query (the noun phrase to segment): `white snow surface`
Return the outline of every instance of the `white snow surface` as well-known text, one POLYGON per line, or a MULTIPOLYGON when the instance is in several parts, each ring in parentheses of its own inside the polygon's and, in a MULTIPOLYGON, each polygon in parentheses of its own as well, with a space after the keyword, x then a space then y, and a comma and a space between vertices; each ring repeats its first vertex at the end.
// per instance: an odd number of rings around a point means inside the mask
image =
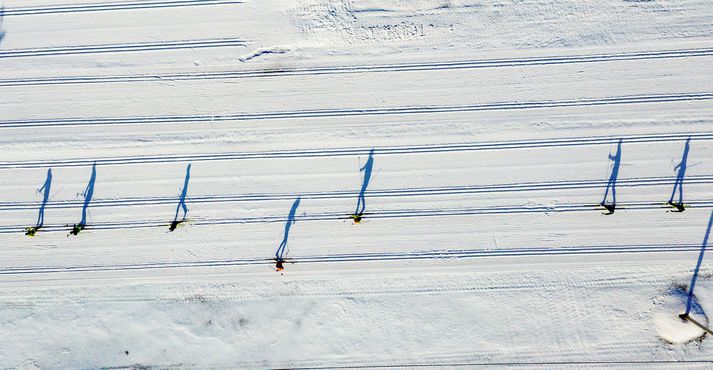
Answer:
MULTIPOLYGON (((120 367, 196 368, 465 367, 480 365, 544 368, 711 368, 713 349, 710 336, 679 318, 713 205, 713 4, 708 0, 269 0, 263 1, 133 0, 3 0, 0 51, 0 368, 87 368, 120 367), (600 208, 618 139, 623 139, 615 214, 604 216, 600 208), (684 187, 686 211, 678 214, 667 205, 687 137, 692 137, 684 187), (368 153, 374 148, 374 169, 366 194, 366 215, 359 225, 347 218, 354 211, 368 153), (273 257, 282 238, 291 204, 300 195, 301 201, 289 235, 285 271, 276 273, 273 257), (80 217, 93 162, 97 175, 86 228, 76 236, 67 234, 80 217), (37 192, 51 167, 53 176, 43 227, 32 238, 23 229, 35 225, 43 195, 37 192), (169 233, 189 162, 192 166, 186 201, 189 221, 169 233)), ((707 324, 713 310, 713 251, 707 252, 696 287, 697 319, 707 324)))

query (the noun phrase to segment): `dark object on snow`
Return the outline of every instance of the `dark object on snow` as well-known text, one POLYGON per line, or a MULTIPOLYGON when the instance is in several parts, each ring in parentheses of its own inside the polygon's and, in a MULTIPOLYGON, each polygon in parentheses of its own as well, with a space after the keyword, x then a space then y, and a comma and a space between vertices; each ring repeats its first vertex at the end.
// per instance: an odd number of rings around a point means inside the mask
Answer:
POLYGON ((680 203, 675 203, 670 201, 666 203, 676 208, 676 210, 671 212, 681 212, 685 211, 685 207, 684 204, 680 203))
POLYGON ((678 316, 683 320, 688 321, 692 323, 711 335, 713 335, 713 330, 705 326, 701 323, 691 317, 687 313, 683 313, 678 316))
POLYGON ((79 224, 74 224, 72 229, 70 232, 70 234, 75 235, 75 236, 85 228, 85 225, 81 223, 79 224))
POLYGON ((614 214, 616 206, 615 204, 606 204, 603 202, 599 204, 609 212, 603 214, 608 215, 614 214))
POLYGON ((41 228, 39 227, 28 227, 24 229, 26 230, 25 235, 30 236, 35 236, 36 232, 41 228))
POLYGON ((173 221, 170 226, 169 229, 171 232, 175 230, 179 224, 180 224, 185 221, 173 221))

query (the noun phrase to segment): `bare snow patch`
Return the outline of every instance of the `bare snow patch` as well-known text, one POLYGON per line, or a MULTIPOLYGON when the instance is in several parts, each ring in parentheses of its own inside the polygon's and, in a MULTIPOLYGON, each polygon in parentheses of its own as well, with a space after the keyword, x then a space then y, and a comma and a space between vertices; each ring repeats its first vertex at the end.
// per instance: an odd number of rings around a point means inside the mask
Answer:
MULTIPOLYGON (((684 287, 678 286, 670 289, 663 295, 653 299, 654 309, 652 317, 658 333, 666 342, 673 344, 680 344, 689 342, 697 339, 701 339, 705 334, 704 330, 690 322, 679 317, 679 315, 685 312, 686 308, 688 294, 684 287)), ((690 316, 706 326, 710 323, 701 306, 694 295, 693 305, 690 316)))
POLYGON ((411 1, 407 2, 395 0, 379 1, 362 0, 352 1, 348 0, 330 1, 319 0, 304 3, 296 11, 297 25, 302 32, 326 44, 345 44, 349 45, 368 44, 396 43, 402 41, 426 38, 444 30, 443 25, 431 22, 421 16, 424 11, 428 11, 434 7, 431 1, 411 1))
POLYGON ((368 45, 387 47, 406 43, 416 47, 447 48, 462 46, 479 49, 490 48, 529 48, 609 45, 644 41, 698 37, 712 37, 713 25, 708 20, 713 14, 713 8, 700 1, 690 0, 679 2, 642 2, 583 0, 579 1, 553 0, 532 1, 510 0, 491 2, 472 0, 308 0, 301 3, 294 11, 297 27, 306 37, 323 45, 332 46, 368 45))

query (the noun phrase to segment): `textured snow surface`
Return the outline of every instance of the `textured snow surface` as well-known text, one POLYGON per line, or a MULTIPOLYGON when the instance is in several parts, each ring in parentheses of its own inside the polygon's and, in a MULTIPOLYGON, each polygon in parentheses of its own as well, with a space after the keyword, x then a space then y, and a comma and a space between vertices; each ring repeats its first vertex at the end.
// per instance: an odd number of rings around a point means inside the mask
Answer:
MULTIPOLYGON (((713 7, 708 0, 599 1, 513 0, 327 0, 209 1, 3 0, 0 51, 0 367, 42 368, 153 367, 199 368, 390 367, 491 365, 501 367, 711 368, 713 348, 709 334, 679 318, 713 205, 713 7), (620 138, 622 143, 615 214, 603 215, 600 206, 620 138), (684 188, 685 213, 667 206, 687 138, 691 138, 684 188), (348 217, 354 211, 370 149, 374 157, 363 222, 355 225, 348 217), (301 198, 289 235, 284 272, 276 272, 274 259, 292 203, 301 198), (188 221, 169 233, 189 163, 191 170, 186 199, 188 221), (96 162, 96 180, 84 230, 75 236, 68 233, 81 219, 85 190, 96 162), (37 221, 48 169, 53 173, 42 227, 33 238, 23 233, 37 221)), ((704 257, 692 316, 706 325, 713 310, 713 251, 704 257)))

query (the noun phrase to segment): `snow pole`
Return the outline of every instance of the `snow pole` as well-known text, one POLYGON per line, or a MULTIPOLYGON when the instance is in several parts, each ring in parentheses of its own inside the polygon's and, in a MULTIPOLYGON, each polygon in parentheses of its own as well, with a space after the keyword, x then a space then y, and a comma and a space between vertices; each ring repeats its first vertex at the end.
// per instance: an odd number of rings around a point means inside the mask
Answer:
POLYGON ((186 169, 186 173, 182 190, 176 210, 175 216, 169 228, 169 231, 174 231, 178 225, 186 220, 188 209, 185 203, 185 199, 187 195, 187 192, 190 179, 190 174, 191 164, 189 163, 186 169), (183 210, 183 215, 181 221, 178 220, 178 216, 181 209, 183 210))
POLYGON ((368 159, 364 166, 360 168, 360 172, 364 172, 364 176, 362 184, 358 197, 357 205, 354 213, 350 217, 354 220, 355 224, 360 222, 364 213, 366 207, 365 196, 365 192, 369 184, 373 168, 374 158, 373 159, 374 149, 372 148, 369 153, 368 159))
POLYGON ((619 139, 617 146, 617 151, 615 155, 609 154, 608 158, 614 161, 612 168, 611 174, 606 187, 603 199, 600 204, 602 207, 606 208, 608 212, 607 214, 613 214, 615 210, 616 204, 616 184, 618 176, 620 166, 621 162, 621 153, 622 139, 619 139), (607 199, 610 189, 612 194, 612 199, 610 204, 607 204, 607 199))
POLYGON ((72 230, 70 234, 74 235, 78 235, 78 233, 86 227, 87 217, 87 210, 93 196, 95 182, 96 180, 96 161, 92 166, 92 173, 89 181, 87 186, 82 194, 84 197, 84 202, 82 210, 82 217, 80 223, 74 224, 72 230))
POLYGON ((279 271, 283 270, 284 255, 286 254, 287 244, 292 223, 295 223, 295 219, 296 211, 300 203, 301 199, 299 195, 294 202, 289 213, 285 226, 283 238, 277 249, 275 254, 276 266, 276 270, 279 271))
POLYGON ((683 202, 683 183, 687 166, 687 160, 690 148, 690 142, 691 138, 689 136, 685 144, 683 155, 680 163, 674 167, 674 171, 678 171, 677 175, 670 198, 668 204, 676 208, 678 212, 682 212, 685 210, 683 202), (674 202, 674 197, 678 189, 678 202, 674 202))
POLYGON ((692 306, 695 284, 697 280, 699 272, 703 259, 705 250, 707 246, 708 240, 713 224, 713 210, 711 214, 704 239, 702 245, 701 249, 691 282, 688 294, 686 309, 685 313, 680 317, 687 318, 691 310, 692 306))
POLYGON ((47 204, 49 200, 50 191, 52 179, 52 171, 50 167, 47 172, 47 176, 45 181, 42 187, 37 190, 38 192, 43 194, 43 200, 41 205, 39 209, 38 217, 35 227, 26 227, 26 235, 30 236, 34 236, 39 229, 43 226, 44 220, 44 212, 47 204))

